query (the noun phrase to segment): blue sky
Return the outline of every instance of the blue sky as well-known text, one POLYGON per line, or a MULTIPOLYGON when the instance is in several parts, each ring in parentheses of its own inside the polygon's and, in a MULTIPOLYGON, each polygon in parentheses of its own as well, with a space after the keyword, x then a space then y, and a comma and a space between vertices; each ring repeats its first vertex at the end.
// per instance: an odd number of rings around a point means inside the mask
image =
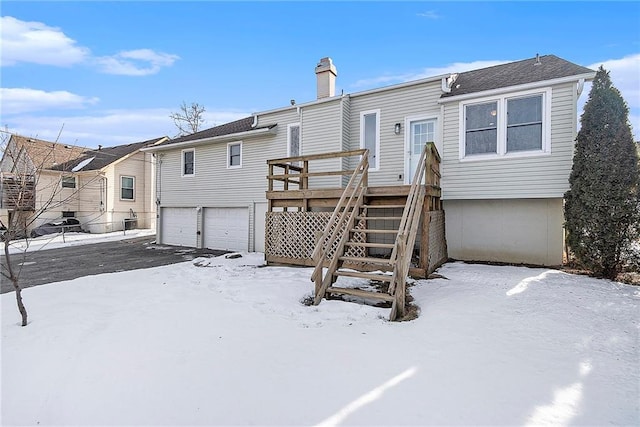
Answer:
MULTIPOLYGON (((54 140, 62 128, 59 141, 89 147, 128 143, 177 133, 169 114, 178 110, 181 102, 198 102, 206 107, 206 128, 256 112, 286 106, 292 98, 299 103, 315 99, 315 65, 321 57, 330 56, 338 69, 337 92, 350 93, 451 71, 460 71, 552 53, 575 63, 594 68, 604 63, 630 107, 635 137, 640 140, 640 2, 315 2, 32 2, 2 1, 0 125, 23 135, 54 140)), ((582 104, 589 93, 587 88, 580 99, 582 104)))

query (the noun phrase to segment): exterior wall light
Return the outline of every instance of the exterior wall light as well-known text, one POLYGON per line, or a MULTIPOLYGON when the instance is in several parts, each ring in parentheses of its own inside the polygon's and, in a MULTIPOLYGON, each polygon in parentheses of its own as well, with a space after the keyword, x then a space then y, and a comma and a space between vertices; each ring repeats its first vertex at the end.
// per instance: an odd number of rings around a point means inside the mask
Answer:
POLYGON ((394 126, 394 132, 397 136, 398 135, 401 133, 401 123, 396 123, 394 126))

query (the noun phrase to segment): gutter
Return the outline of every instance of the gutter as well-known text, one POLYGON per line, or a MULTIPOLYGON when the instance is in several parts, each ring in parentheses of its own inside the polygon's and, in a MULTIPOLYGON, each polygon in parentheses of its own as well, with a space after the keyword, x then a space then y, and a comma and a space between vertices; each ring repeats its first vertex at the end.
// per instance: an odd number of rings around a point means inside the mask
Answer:
POLYGON ((582 74, 564 77, 550 80, 546 80, 518 85, 476 92, 437 99, 437 104, 443 104, 451 102, 496 95, 512 92, 551 86, 571 82, 578 82, 581 80, 589 81, 594 79, 596 72, 582 74))
POLYGON ((177 143, 143 148, 139 151, 148 152, 153 152, 169 150, 177 148, 181 148, 201 145, 228 140, 238 140, 244 137, 253 137, 263 135, 275 134, 277 125, 276 124, 269 127, 230 134, 198 139, 196 140, 185 141, 177 143))

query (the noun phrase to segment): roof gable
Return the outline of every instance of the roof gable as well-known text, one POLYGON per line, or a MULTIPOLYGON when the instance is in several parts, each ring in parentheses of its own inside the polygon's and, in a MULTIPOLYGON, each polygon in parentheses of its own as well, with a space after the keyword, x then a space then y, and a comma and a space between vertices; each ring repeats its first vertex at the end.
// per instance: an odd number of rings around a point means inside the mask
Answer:
POLYGON ((26 155, 34 169, 52 169, 60 165, 76 159, 84 153, 86 149, 81 147, 53 142, 46 141, 35 138, 29 138, 13 134, 10 139, 11 153, 4 152, 3 160, 8 155, 14 157, 13 161, 16 162, 21 157, 26 155))

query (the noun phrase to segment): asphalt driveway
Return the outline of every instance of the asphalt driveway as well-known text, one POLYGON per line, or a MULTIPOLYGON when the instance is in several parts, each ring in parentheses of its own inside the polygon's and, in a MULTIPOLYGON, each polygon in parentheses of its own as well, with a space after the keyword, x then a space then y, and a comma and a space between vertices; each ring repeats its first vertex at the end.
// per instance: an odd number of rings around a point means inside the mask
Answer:
MULTIPOLYGON (((30 252, 12 255, 12 262, 20 268, 20 282, 23 288, 59 281, 69 280, 90 275, 147 268, 188 261, 200 256, 217 256, 228 252, 221 251, 152 244, 155 236, 150 236, 124 240, 91 244, 30 252)), ((13 285, 5 278, 0 276, 0 293, 13 292, 13 285)), ((4 270, 5 260, 4 254, 0 259, 4 270)))

